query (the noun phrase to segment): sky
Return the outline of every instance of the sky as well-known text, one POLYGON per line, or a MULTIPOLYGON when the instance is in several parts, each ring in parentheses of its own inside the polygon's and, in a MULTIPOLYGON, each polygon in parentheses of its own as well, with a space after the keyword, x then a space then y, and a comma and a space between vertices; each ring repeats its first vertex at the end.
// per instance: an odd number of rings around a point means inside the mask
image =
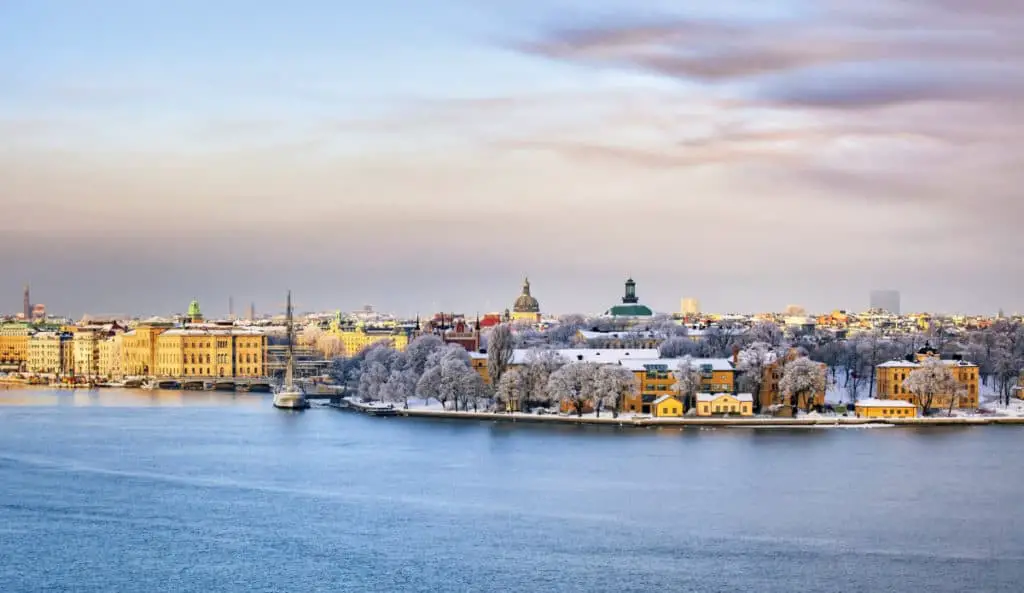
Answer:
POLYGON ((870 289, 900 289, 905 310, 968 313, 1024 311, 1024 265, 1019 257, 1024 216, 1024 15, 1017 0, 721 0, 711 3, 645 0, 375 0, 293 0, 287 3, 181 0, 176 2, 0 0, 0 311, 20 311, 24 283, 52 313, 149 315, 183 311, 194 297, 214 316, 255 303, 258 312, 279 311, 289 288, 301 310, 353 309, 367 304, 400 314, 497 311, 510 306, 527 274, 544 311, 598 313, 619 300, 626 276, 636 279, 638 297, 657 311, 677 311, 681 297, 697 297, 708 312, 778 311, 793 303, 814 311, 866 309, 870 289))

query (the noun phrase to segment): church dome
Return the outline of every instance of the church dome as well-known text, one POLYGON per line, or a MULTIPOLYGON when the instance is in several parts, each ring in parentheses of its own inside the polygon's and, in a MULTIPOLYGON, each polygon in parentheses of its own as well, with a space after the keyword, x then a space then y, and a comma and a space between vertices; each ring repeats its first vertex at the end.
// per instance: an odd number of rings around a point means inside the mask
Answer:
POLYGON ((517 313, 540 313, 539 301, 530 294, 530 284, 528 279, 524 279, 522 294, 514 301, 513 311, 517 313))
POLYGON ((190 304, 188 308, 188 317, 192 318, 196 318, 201 317, 201 313, 200 306, 198 300, 193 300, 190 304))

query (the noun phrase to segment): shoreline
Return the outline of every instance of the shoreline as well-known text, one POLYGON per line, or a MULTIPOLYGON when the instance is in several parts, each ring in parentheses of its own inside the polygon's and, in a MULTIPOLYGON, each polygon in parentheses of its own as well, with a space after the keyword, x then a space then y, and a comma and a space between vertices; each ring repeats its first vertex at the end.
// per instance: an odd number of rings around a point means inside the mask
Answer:
POLYGON ((413 418, 456 419, 462 420, 536 423, 614 426, 643 428, 656 427, 810 427, 883 425, 888 426, 967 426, 990 425, 1024 425, 1024 417, 932 417, 910 418, 863 418, 843 417, 825 418, 709 418, 705 417, 673 418, 641 418, 585 417, 549 415, 514 414, 479 412, 461 412, 434 410, 401 409, 395 408, 393 416, 413 418))

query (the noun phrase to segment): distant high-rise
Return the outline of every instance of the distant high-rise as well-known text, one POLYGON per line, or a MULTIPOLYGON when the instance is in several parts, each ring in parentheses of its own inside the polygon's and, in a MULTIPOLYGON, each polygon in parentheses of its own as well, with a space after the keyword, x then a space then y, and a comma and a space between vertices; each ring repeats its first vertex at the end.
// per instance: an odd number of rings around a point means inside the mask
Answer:
POLYGON ((251 321, 255 321, 255 305, 254 303, 250 303, 248 315, 248 319, 251 321))
POLYGON ((228 309, 228 319, 233 321, 235 318, 234 312, 233 297, 229 296, 228 309))
POLYGON ((700 304, 698 299, 690 297, 688 297, 681 299, 681 306, 680 310, 681 314, 685 316, 700 314, 700 304))
POLYGON ((25 285, 24 289, 23 302, 23 316, 25 320, 31 320, 32 309, 30 297, 30 290, 28 285, 25 285))
POLYGON ((900 293, 896 290, 873 290, 870 294, 870 309, 879 309, 898 316, 901 312, 900 305, 900 293))

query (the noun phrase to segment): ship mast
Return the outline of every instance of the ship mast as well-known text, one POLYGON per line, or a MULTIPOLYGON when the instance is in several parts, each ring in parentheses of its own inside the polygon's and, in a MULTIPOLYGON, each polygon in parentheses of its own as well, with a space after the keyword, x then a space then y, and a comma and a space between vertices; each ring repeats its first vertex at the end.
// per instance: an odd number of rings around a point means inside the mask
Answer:
POLYGON ((294 336, 293 315, 290 289, 287 296, 286 315, 287 347, 287 361, 285 381, 285 388, 290 390, 293 386, 294 362, 294 350, 293 346, 294 340, 294 336))

